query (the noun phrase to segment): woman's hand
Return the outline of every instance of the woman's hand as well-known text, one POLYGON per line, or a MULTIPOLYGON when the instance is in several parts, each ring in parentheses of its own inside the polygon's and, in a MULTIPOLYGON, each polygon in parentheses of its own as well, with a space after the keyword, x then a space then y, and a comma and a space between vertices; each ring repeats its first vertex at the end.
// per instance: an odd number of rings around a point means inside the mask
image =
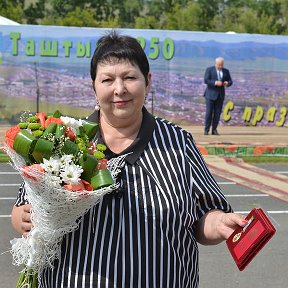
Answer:
POLYGON ((22 205, 18 207, 17 206, 13 206, 11 218, 12 225, 15 230, 20 234, 24 236, 26 236, 28 234, 32 227, 31 218, 31 214, 30 212, 32 207, 31 204, 25 204, 27 205, 22 205))
POLYGON ((235 229, 239 226, 244 227, 248 220, 245 220, 245 216, 239 214, 233 213, 225 213, 219 210, 212 210, 202 217, 199 221, 196 231, 196 238, 198 242, 204 245, 212 245, 217 244, 225 240, 232 234, 235 229))

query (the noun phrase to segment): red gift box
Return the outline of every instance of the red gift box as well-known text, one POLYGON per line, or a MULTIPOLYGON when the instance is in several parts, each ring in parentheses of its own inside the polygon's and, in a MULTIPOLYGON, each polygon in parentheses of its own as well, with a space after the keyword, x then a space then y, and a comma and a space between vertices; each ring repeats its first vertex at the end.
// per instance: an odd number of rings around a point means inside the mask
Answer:
POLYGON ((275 234, 276 230, 272 223, 261 208, 254 208, 247 216, 245 219, 249 222, 243 227, 238 227, 229 237, 226 241, 227 246, 234 260, 240 271, 244 270, 257 254, 271 238, 275 234))

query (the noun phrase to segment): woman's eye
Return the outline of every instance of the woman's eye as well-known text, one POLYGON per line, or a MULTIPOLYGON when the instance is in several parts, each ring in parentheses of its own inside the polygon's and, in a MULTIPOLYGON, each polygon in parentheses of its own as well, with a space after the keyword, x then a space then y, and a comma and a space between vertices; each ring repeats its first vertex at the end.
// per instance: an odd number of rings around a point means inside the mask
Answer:
POLYGON ((102 83, 109 82, 112 80, 109 78, 105 78, 107 79, 103 79, 102 82, 102 83))
POLYGON ((125 79, 130 80, 132 80, 136 78, 133 76, 126 76, 125 79))

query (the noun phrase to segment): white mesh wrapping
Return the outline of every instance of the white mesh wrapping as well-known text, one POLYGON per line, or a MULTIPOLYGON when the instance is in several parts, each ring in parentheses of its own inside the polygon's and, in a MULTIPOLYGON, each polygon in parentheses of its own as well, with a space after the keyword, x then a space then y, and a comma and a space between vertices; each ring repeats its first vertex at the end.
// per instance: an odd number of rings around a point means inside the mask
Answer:
POLYGON ((27 174, 27 170, 24 171, 20 168, 25 165, 25 160, 14 151, 5 145, 5 149, 12 161, 12 166, 19 171, 25 182, 25 186, 28 200, 32 205, 31 217, 33 226, 27 237, 16 238, 11 241, 12 246, 11 250, 14 265, 25 265, 31 268, 37 273, 46 267, 52 267, 53 261, 59 257, 61 242, 64 235, 77 229, 82 216, 92 207, 99 202, 104 195, 111 192, 116 189, 119 185, 116 181, 116 177, 124 163, 124 159, 126 155, 115 158, 108 161, 108 168, 112 175, 115 184, 98 190, 90 191, 72 192, 62 188, 55 187, 55 185, 48 175, 31 169, 31 173, 27 174))

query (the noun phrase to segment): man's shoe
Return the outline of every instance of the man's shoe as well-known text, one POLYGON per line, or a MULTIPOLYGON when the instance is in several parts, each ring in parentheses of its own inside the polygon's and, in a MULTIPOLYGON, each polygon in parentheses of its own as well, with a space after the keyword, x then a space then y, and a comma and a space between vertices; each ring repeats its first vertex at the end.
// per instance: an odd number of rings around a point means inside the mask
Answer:
POLYGON ((220 135, 217 130, 213 130, 212 133, 212 135, 218 135, 219 136, 220 135))
POLYGON ((205 130, 204 135, 208 135, 208 131, 207 133, 205 130))

